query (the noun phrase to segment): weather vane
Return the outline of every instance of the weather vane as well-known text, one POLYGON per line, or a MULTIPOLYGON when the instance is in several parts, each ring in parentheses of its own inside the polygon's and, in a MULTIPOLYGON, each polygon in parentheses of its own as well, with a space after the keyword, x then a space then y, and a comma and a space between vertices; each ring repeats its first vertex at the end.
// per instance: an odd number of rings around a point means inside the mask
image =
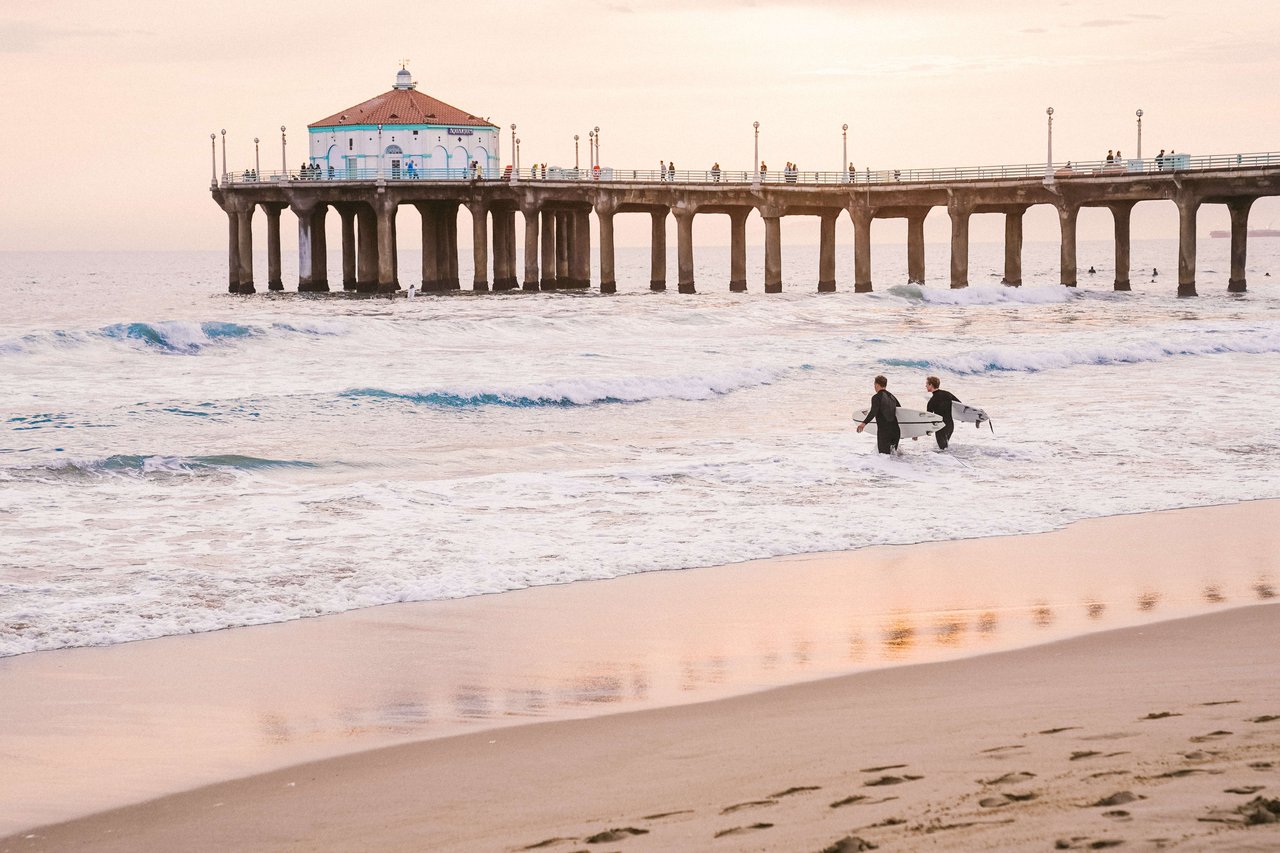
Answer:
POLYGON ((405 69, 407 64, 410 60, 406 58, 407 59, 404 59, 400 60, 402 69, 405 69))

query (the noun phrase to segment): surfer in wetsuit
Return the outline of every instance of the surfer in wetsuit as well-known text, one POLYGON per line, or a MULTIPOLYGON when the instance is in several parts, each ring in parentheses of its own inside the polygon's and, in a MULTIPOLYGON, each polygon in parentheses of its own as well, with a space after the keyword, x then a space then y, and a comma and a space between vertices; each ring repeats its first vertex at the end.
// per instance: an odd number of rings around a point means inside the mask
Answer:
POLYGON ((878 453, 889 454, 897 447, 902 433, 897 420, 896 409, 901 405, 896 397, 887 390, 887 379, 882 374, 874 378, 875 393, 872 398, 867 417, 857 426, 857 432, 861 433, 867 424, 874 419, 877 426, 877 437, 878 453))
POLYGON ((961 402, 955 395, 940 388, 940 379, 934 375, 926 378, 926 389, 932 395, 926 407, 928 412, 941 416, 944 421, 944 427, 934 433, 939 449, 946 449, 950 438, 954 431, 954 425, 952 404, 961 402))

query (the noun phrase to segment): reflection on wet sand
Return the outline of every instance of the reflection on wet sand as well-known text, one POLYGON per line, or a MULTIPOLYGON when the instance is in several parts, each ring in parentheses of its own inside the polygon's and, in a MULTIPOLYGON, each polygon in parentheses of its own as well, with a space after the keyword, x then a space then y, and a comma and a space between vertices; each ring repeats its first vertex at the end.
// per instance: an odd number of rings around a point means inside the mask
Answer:
MULTIPOLYGON (((987 592, 981 607, 928 607, 933 601, 917 598, 920 608, 879 615, 868 613, 851 628, 808 608, 803 623, 809 634, 793 633, 782 648, 759 641, 735 644, 731 637, 749 635, 756 630, 748 613, 716 625, 704 622, 695 634, 679 638, 683 644, 695 636, 709 649, 700 655, 655 656, 621 641, 584 647, 546 645, 520 652, 518 643, 510 647, 462 644, 473 654, 454 655, 450 666, 424 673, 423 695, 407 699, 403 693, 376 709, 377 731, 421 736, 513 718, 554 718, 580 715, 593 707, 625 708, 680 701, 679 696, 701 699, 850 670, 927 661, 1041 641, 1134 621, 1129 613, 1152 614, 1163 605, 1187 613, 1196 612, 1196 603, 1218 605, 1228 601, 1232 582, 1262 601, 1276 595, 1268 577, 1247 580, 1211 580, 1186 590, 1156 588, 1149 578, 1135 598, 1136 610, 1126 611, 1123 600, 1092 595, 1080 600, 1080 611, 1057 605, 1057 590, 1038 596, 1026 582, 1016 593, 1023 601, 1003 601, 987 592), (431 692, 440 696, 449 713, 435 717, 428 711, 431 692), (590 662, 574 659, 575 650, 590 654, 590 662), (726 648, 751 648, 741 653, 725 652, 726 648), (868 633, 876 638, 875 646, 867 644, 868 633), (575 670, 569 675, 556 675, 563 669, 575 670)), ((296 737, 286 709, 259 712, 259 727, 266 742, 280 745, 296 737)), ((418 647, 413 655, 441 655, 444 649, 418 647)), ((334 721, 335 727, 352 729, 351 721, 334 721)))

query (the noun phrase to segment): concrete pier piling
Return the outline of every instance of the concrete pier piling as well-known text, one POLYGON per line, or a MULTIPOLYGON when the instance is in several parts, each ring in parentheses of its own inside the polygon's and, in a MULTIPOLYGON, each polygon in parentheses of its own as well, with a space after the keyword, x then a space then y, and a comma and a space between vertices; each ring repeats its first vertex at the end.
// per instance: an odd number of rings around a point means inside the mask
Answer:
POLYGON ((1227 202, 1231 223, 1231 244, 1230 251, 1231 269, 1228 287, 1229 292, 1242 293, 1247 291, 1246 270, 1248 215, 1254 200, 1253 198, 1240 198, 1227 202))
POLYGON ((611 177, 514 180, 425 178, 414 172, 362 179, 334 172, 242 180, 230 172, 211 191, 228 222, 228 292, 255 293, 253 264, 255 212, 261 206, 267 226, 267 289, 284 290, 280 259, 281 214, 288 208, 298 222, 298 291, 328 291, 326 216, 332 206, 341 217, 342 289, 389 294, 399 289, 397 211, 408 204, 421 216, 422 290, 428 292, 458 290, 458 209, 465 204, 472 221, 473 290, 583 290, 597 283, 600 293, 617 292, 615 226, 617 214, 650 215, 650 290, 667 289, 667 218, 675 216, 678 291, 696 293, 694 221, 699 214, 729 216, 729 291, 747 291, 747 223, 754 213, 764 229, 764 292, 777 294, 785 285, 780 236, 783 216, 819 216, 818 292, 837 290, 837 222, 844 211, 853 222, 854 292, 872 291, 871 226, 876 219, 906 218, 908 280, 919 284, 925 281, 924 223, 931 211, 944 207, 950 222, 950 287, 969 286, 969 224, 972 214, 1001 213, 1005 218, 1003 284, 1022 285, 1023 217, 1031 205, 1054 205, 1060 224, 1060 283, 1077 286, 1077 222, 1081 207, 1108 207, 1114 219, 1115 290, 1130 290, 1130 225, 1133 205, 1141 201, 1173 202, 1179 211, 1178 296, 1196 295, 1196 223, 1202 204, 1225 204, 1231 216, 1231 269, 1226 290, 1245 293, 1248 213, 1257 197, 1280 195, 1280 155, 1251 156, 1252 165, 1171 166, 1132 172, 1103 168, 1031 174, 898 180, 896 175, 866 182, 753 182, 749 172, 736 182, 719 172, 704 181, 646 180, 643 172, 612 171, 611 177), (598 277, 592 278, 592 218, 598 234, 598 277), (516 212, 523 220, 523 248, 517 246, 516 212))
POLYGON ((1009 286, 1022 286, 1022 278, 1023 219, 1026 207, 1014 207, 1005 211, 1004 274, 1002 278, 1002 283, 1009 286))

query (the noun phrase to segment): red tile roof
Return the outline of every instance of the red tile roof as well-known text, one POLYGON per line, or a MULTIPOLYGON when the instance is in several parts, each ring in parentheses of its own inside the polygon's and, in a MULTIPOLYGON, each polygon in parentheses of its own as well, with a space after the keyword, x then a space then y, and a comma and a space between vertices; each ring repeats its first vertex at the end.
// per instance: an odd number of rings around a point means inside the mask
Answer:
POLYGON ((491 127, 498 127, 486 120, 449 105, 413 89, 394 89, 335 114, 310 124, 310 128, 368 124, 491 127))

